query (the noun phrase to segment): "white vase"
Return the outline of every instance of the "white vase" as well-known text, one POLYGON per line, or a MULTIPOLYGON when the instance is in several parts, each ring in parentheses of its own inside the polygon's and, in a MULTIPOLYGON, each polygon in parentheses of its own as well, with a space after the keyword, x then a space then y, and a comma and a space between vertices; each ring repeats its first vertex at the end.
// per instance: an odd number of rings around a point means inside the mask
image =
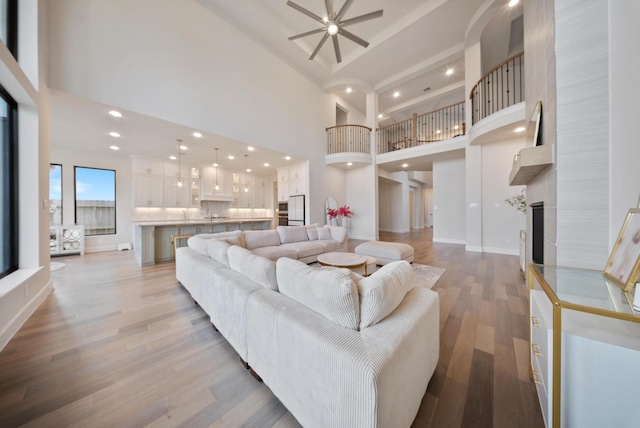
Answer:
POLYGON ((342 217, 342 227, 348 228, 348 218, 346 217, 342 217))

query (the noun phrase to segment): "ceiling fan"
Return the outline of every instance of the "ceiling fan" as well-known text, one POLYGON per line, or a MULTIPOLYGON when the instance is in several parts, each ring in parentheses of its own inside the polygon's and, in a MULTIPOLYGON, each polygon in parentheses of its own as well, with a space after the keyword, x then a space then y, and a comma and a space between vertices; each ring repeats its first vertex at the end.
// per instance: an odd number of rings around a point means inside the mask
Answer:
POLYGON ((341 62, 341 54, 337 35, 339 34, 356 43, 364 47, 368 47, 369 43, 345 29, 344 27, 383 16, 383 10, 372 12, 349 19, 344 19, 344 16, 354 0, 346 0, 341 9, 336 13, 333 8, 333 0, 324 0, 327 14, 326 17, 322 17, 297 4, 290 0, 288 0, 287 5, 317 21, 324 26, 320 28, 289 37, 289 41, 317 33, 326 32, 310 56, 309 60, 313 60, 330 35, 332 38, 337 63, 341 62))

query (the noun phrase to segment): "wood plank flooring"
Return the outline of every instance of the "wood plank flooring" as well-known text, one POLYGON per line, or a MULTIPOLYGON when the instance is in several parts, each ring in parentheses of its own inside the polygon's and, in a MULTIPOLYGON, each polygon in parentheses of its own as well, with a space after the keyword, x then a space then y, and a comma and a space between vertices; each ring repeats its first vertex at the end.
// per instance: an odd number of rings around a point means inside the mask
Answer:
MULTIPOLYGON (((147 267, 138 267, 131 251, 97 253, 54 259, 68 265, 53 273, 54 291, 0 353, 0 427, 295 427, 300 426, 265 385, 254 380, 224 338, 212 328, 205 313, 191 301, 186 291, 176 283, 173 262, 147 267)), ((413 427, 544 427, 534 387, 528 376, 527 294, 518 266, 518 257, 465 252, 462 245, 432 244, 430 228, 405 234, 381 233, 381 240, 405 242, 415 246, 415 262, 448 268, 434 288, 441 297, 441 340, 440 359, 413 427)), ((351 249, 360 242, 351 241, 351 249)))

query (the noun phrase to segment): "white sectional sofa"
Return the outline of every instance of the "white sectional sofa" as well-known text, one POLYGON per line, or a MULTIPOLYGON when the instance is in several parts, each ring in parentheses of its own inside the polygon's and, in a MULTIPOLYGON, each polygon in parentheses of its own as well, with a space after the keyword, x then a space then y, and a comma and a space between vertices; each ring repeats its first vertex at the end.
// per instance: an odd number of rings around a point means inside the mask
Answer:
MULTIPOLYGON (((288 257, 279 257, 276 262, 255 253, 255 248, 280 247, 287 244, 258 246, 250 250, 234 244, 243 244, 249 230, 232 236, 200 237, 188 240, 190 245, 176 250, 176 275, 178 280, 210 317, 211 321, 244 360, 260 377, 304 427, 409 427, 414 420, 430 379, 435 369, 439 353, 439 306, 437 293, 414 284, 412 267, 405 261, 390 262, 368 278, 364 278, 345 269, 316 268, 288 257)), ((305 260, 313 256, 307 255, 299 258, 305 260)))

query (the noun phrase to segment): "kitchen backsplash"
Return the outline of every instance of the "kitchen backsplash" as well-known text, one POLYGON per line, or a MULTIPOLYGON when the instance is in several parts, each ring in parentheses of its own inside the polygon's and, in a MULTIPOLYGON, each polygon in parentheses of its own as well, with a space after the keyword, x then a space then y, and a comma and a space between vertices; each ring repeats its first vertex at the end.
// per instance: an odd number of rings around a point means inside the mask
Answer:
POLYGON ((201 208, 177 208, 143 207, 133 208, 132 219, 134 221, 177 220, 183 220, 185 215, 189 220, 198 219, 203 219, 207 217, 253 218, 269 218, 273 216, 273 212, 271 209, 255 208, 233 208, 231 202, 221 201, 201 201, 201 208))

